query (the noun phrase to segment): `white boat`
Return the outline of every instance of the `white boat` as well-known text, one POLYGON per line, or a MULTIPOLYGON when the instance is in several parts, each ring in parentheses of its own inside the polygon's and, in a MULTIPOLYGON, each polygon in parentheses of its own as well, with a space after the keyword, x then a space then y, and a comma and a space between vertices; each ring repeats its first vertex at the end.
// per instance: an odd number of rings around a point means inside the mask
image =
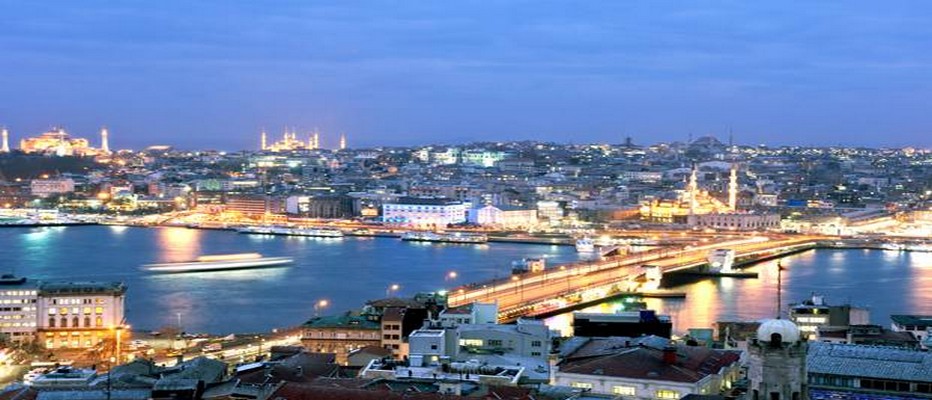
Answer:
POLYGON ((216 255, 202 256, 192 261, 152 264, 145 265, 144 269, 154 272, 165 273, 200 272, 277 267, 293 263, 293 259, 289 257, 264 257, 260 254, 256 253, 244 253, 242 254, 216 255))
POLYGON ((316 237, 326 238, 341 238, 345 235, 339 229, 319 228, 285 227, 252 226, 238 229, 238 233, 272 235, 295 236, 316 237))
POLYGON ((595 243, 592 238, 587 237, 583 237, 585 238, 580 238, 576 240, 575 245, 576 251, 582 253, 591 253, 596 251, 595 243))
POLYGON ((709 265, 709 270, 712 272, 732 272, 735 259, 735 251, 732 249, 715 249, 710 252, 707 258, 709 265))
POLYGON ((413 231, 404 233, 401 238, 404 241, 435 242, 440 243, 477 244, 482 244, 488 242, 488 238, 485 234, 467 233, 456 232, 450 233, 428 232, 417 232, 413 231))

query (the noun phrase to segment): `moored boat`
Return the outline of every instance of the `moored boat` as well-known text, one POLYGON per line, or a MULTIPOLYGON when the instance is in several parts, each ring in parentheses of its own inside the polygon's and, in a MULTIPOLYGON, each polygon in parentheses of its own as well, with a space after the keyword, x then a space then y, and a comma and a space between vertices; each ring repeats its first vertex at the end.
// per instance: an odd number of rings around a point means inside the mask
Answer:
POLYGON ((450 233, 426 232, 410 231, 403 234, 401 238, 404 241, 433 242, 440 243, 475 244, 482 244, 488 242, 488 238, 485 234, 467 233, 456 232, 450 233))

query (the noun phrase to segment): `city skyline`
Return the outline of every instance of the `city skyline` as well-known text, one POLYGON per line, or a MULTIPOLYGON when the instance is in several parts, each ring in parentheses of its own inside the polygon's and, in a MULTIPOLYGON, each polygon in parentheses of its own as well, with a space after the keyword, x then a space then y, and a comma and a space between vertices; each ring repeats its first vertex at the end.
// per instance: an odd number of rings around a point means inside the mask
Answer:
POLYGON ((339 3, 311 6, 295 3, 270 8, 252 4, 204 3, 160 3, 156 6, 113 6, 102 2, 76 3, 10 4, 0 40, 9 58, 0 68, 0 83, 8 93, 0 103, 0 124, 9 127, 13 138, 37 135, 58 122, 82 136, 108 125, 116 148, 138 148, 161 143, 184 148, 253 149, 260 129, 275 132, 283 126, 324 132, 323 147, 336 147, 339 133, 346 132, 352 147, 533 139, 563 143, 618 143, 630 136, 637 143, 680 141, 710 135, 726 139, 730 130, 738 143, 764 143, 772 145, 929 146, 931 119, 921 107, 930 82, 926 3, 902 3, 877 8, 867 2, 843 5, 809 4, 804 8, 782 8, 766 4, 739 5, 623 4, 503 3, 447 4, 339 3))

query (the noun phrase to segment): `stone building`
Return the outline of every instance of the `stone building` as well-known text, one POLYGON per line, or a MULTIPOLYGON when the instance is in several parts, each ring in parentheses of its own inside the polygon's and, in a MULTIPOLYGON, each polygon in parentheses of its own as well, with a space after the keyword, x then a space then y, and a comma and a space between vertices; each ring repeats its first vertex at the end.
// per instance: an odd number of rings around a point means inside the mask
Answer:
POLYGON ((748 347, 749 359, 747 376, 750 382, 750 400, 803 400, 808 399, 807 374, 807 356, 808 344, 801 336, 798 327, 790 321, 781 319, 774 319, 763 322, 758 329, 756 338, 752 340, 748 347))
POLYGON ((326 353, 334 353, 336 357, 336 362, 340 364, 346 364, 348 354, 353 351, 368 346, 381 346, 381 331, 379 322, 368 319, 364 316, 346 314, 333 316, 316 317, 303 324, 301 341, 303 346, 311 352, 326 353))

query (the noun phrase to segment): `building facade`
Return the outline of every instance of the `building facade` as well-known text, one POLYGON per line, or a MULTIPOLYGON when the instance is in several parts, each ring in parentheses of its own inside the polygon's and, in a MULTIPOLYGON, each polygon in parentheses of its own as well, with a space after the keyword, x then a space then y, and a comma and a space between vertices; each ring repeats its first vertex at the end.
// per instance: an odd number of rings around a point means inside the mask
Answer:
POLYGON ((30 191, 33 196, 42 197, 46 197, 54 195, 74 192, 75 188, 75 181, 69 178, 62 178, 58 179, 35 179, 30 182, 30 191))
POLYGON ((442 198, 426 198, 402 197, 395 203, 383 204, 382 220, 386 222, 429 228, 441 228, 451 224, 457 224, 466 222, 466 208, 463 202, 442 198))
POLYGON ((332 353, 336 354, 336 362, 340 364, 347 364, 348 356, 352 351, 369 346, 381 346, 381 329, 379 323, 362 316, 352 315, 335 315, 337 316, 316 317, 305 323, 302 327, 302 345, 310 351, 315 352, 332 353))

